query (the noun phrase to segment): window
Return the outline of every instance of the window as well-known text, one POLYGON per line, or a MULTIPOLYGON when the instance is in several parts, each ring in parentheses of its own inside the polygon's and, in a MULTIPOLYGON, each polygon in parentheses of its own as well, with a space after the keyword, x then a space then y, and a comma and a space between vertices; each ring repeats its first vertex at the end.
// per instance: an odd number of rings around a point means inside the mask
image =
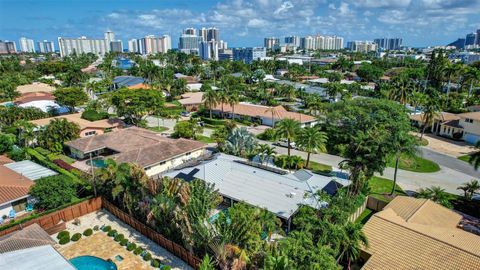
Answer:
POLYGON ((86 132, 85 135, 86 136, 91 136, 96 134, 96 131, 88 131, 90 132, 86 132))
POLYGON ((191 152, 187 152, 186 154, 187 156, 191 154, 191 152))
POLYGON ((473 119, 467 118, 466 117, 465 122, 469 123, 473 123, 473 119))

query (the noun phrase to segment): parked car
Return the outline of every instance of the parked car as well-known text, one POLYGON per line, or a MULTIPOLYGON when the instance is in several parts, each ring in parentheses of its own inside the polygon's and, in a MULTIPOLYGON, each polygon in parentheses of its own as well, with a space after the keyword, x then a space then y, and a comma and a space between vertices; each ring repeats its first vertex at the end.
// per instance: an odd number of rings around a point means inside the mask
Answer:
POLYGON ((181 111, 181 116, 186 117, 190 116, 191 114, 191 113, 187 111, 183 111, 182 113, 181 111))
MULTIPOLYGON (((288 148, 288 141, 285 139, 281 139, 283 140, 280 140, 274 143, 274 145, 275 145, 288 148)), ((290 142, 290 148, 292 149, 296 149, 296 147, 295 142, 290 142)))

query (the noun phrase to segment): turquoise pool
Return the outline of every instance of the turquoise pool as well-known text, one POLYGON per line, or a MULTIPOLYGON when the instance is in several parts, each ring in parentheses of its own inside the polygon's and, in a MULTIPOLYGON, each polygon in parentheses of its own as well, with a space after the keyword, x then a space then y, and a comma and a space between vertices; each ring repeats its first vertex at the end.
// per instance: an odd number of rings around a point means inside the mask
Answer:
POLYGON ((93 165, 94 167, 101 168, 105 168, 107 166, 105 162, 105 160, 97 158, 98 159, 87 160, 87 165, 93 165))
POLYGON ((113 262, 104 260, 100 258, 92 256, 80 256, 72 259, 69 261, 79 270, 117 270, 117 266, 113 262))

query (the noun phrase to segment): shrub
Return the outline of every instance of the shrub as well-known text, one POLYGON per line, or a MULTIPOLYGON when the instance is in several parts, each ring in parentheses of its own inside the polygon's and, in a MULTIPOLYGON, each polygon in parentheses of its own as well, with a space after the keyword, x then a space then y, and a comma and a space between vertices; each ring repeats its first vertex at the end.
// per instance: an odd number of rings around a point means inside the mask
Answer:
POLYGON ((111 226, 105 226, 103 229, 104 232, 109 232, 111 230, 111 226))
POLYGON ((133 253, 136 255, 142 254, 141 253, 145 250, 141 247, 137 247, 134 251, 133 253))
POLYGON ((76 242, 77 241, 82 237, 82 234, 78 233, 74 233, 76 234, 72 235, 71 240, 72 241, 76 242))
POLYGON ((37 199, 36 205, 38 208, 49 209, 53 209, 74 201, 78 200, 77 193, 77 185, 74 180, 64 175, 55 175, 41 178, 35 181, 35 183, 30 190, 29 194, 37 199))
POLYGON ((120 245, 123 246, 127 246, 128 242, 128 239, 123 239, 120 241, 120 245))
POLYGON ((257 138, 263 140, 270 141, 274 141, 276 138, 275 130, 271 128, 267 128, 263 133, 257 135, 257 138))
POLYGON ((48 150, 40 147, 36 147, 35 150, 36 151, 42 155, 45 156, 49 155, 51 152, 48 150))
POLYGON ((171 270, 171 266, 165 265, 160 269, 165 270, 171 270))
POLYGON ((91 236, 93 234, 93 230, 89 228, 90 229, 86 229, 83 233, 84 236, 91 236))
POLYGON ((151 262, 151 266, 155 268, 159 268, 160 267, 160 263, 161 263, 159 259, 152 259, 151 262))
POLYGON ((99 230, 99 226, 97 225, 96 224, 93 228, 94 231, 98 231, 99 230))
POLYGON ((118 230, 110 230, 107 234, 108 236, 113 237, 116 235, 117 231, 118 230))
POLYGON ((81 118, 91 121, 96 121, 104 119, 106 119, 109 117, 108 113, 104 112, 99 112, 92 110, 87 110, 82 113, 81 118))
POLYGON ((134 243, 129 243, 127 246, 127 250, 129 251, 133 251, 132 250, 136 249, 136 244, 134 243))
POLYGON ((70 238, 68 237, 62 237, 64 238, 60 238, 59 243, 60 245, 64 245, 70 242, 70 238))
POLYGON ((144 261, 148 261, 152 259, 152 255, 151 254, 147 252, 143 257, 144 261))
POLYGON ((115 236, 114 239, 115 241, 119 242, 123 240, 124 240, 124 235, 123 234, 119 234, 115 236))
POLYGON ((58 233, 57 238, 58 239, 66 238, 70 238, 70 234, 69 231, 62 231, 58 233))

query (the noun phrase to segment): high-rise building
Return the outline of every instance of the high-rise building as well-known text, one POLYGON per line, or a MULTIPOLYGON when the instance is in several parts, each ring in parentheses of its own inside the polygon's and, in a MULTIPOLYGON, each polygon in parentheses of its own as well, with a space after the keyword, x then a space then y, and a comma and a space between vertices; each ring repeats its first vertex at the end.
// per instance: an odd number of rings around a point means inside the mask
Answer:
POLYGON ((230 49, 219 49, 219 61, 226 61, 233 60, 233 51, 230 49))
POLYGON ((315 38, 314 38, 311 36, 307 36, 302 38, 301 37, 300 47, 305 50, 314 50, 315 48, 315 38))
POLYGON ((4 41, 0 40, 0 54, 12 54, 17 52, 16 45, 14 41, 10 41, 6 40, 4 41))
POLYGON ((21 38, 20 39, 20 48, 21 52, 28 52, 33 53, 35 52, 35 48, 33 39, 28 39, 24 37, 23 37, 21 38))
POLYGON ((347 43, 347 49, 354 52, 368 53, 369 52, 378 50, 377 49, 377 44, 371 41, 351 41, 347 43))
POLYGON ((264 47, 270 50, 271 50, 276 46, 274 45, 280 44, 280 42, 279 38, 273 37, 267 37, 265 38, 264 39, 264 47))
POLYGON ((299 36, 287 36, 286 38, 285 36, 284 42, 285 40, 285 44, 290 45, 296 47, 300 47, 301 39, 299 36))
POLYGON ((130 52, 139 53, 138 46, 138 40, 136 39, 130 39, 128 42, 128 51, 130 52))
POLYGON ((86 53, 93 53, 99 55, 103 55, 106 53, 110 52, 111 47, 110 42, 114 40, 115 36, 113 32, 109 31, 104 34, 104 39, 88 39, 87 37, 83 36, 79 38, 67 38, 59 37, 58 40, 59 48, 61 57, 67 56, 73 53, 79 54, 86 53))
POLYGON ((476 44, 480 46, 480 29, 477 29, 476 36, 477 39, 476 44))
POLYGON ((115 40, 110 42, 110 51, 113 52, 123 52, 123 42, 120 40, 115 40))
POLYGON ((202 60, 219 60, 219 44, 216 40, 213 40, 209 41, 201 41, 199 44, 199 55, 202 60))
POLYGON ((183 34, 190 35, 196 35, 196 31, 195 28, 186 28, 185 30, 184 28, 183 34))
POLYGON ((167 51, 171 49, 171 39, 169 35, 164 35, 161 37, 157 37, 153 35, 149 35, 139 40, 138 39, 137 46, 139 53, 146 55, 149 54, 164 53, 169 52, 167 51))
POLYGON ((266 48, 264 47, 251 47, 247 48, 234 48, 233 51, 233 60, 236 61, 241 61, 245 63, 250 64, 255 60, 258 60, 262 58, 266 57, 266 48))
POLYGON ((388 50, 400 50, 402 46, 402 42, 403 42, 402 38, 378 38, 373 41, 377 44, 377 45, 379 49, 388 50))
POLYGON ((219 31, 216 27, 212 27, 207 29, 207 41, 219 41, 220 39, 219 31))
POLYGON ((201 41, 205 41, 200 36, 184 34, 180 36, 179 41, 178 47, 180 51, 187 53, 198 53, 199 49, 199 45, 201 41))
POLYGON ((51 53, 55 51, 54 42, 45 40, 43 41, 41 41, 37 42, 38 50, 41 53, 51 53))
POLYGON ((203 27, 200 29, 199 30, 198 36, 201 37, 202 41, 207 41, 208 32, 206 28, 203 27))
POLYGON ((108 42, 106 43, 110 44, 110 42, 115 41, 115 34, 111 31, 106 31, 104 34, 104 39, 108 42))
POLYGON ((334 36, 324 36, 318 35, 313 37, 311 36, 307 36, 303 38, 301 38, 300 47, 305 50, 338 50, 343 49, 344 45, 344 40, 342 37, 334 36))
POLYGON ((477 40, 477 33, 470 33, 466 35, 465 42, 465 46, 474 45, 476 44, 477 40))

